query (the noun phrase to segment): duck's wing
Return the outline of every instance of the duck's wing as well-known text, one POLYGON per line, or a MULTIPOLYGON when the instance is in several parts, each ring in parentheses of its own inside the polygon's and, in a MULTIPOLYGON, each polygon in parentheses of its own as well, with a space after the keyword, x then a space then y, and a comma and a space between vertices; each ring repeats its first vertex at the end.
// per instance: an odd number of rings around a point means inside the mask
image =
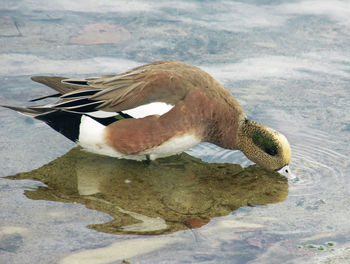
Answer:
POLYGON ((111 75, 106 75, 98 77, 81 79, 71 79, 60 77, 37 76, 32 78, 33 80, 44 84, 56 90, 59 93, 34 99, 35 100, 51 97, 58 96, 60 100, 56 103, 49 106, 51 107, 68 111, 85 112, 100 110, 110 112, 117 112, 136 108, 154 103, 163 103, 174 106, 185 97, 189 87, 182 75, 178 73, 178 68, 181 67, 181 73, 185 64, 171 61, 164 61, 142 66, 131 70, 121 74, 111 75))

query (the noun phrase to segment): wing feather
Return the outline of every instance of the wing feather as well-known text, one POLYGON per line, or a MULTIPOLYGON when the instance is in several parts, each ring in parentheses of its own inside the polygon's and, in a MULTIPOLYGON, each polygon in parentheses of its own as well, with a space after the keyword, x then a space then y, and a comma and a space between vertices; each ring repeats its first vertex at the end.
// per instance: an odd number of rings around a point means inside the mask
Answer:
POLYGON ((33 77, 33 80, 43 83, 56 90, 61 94, 60 101, 54 104, 49 107, 69 110, 78 109, 86 109, 95 111, 99 110, 111 112, 117 112, 135 108, 140 106, 157 102, 161 102, 171 105, 175 105, 184 98, 187 92, 193 85, 187 80, 195 79, 192 74, 193 67, 183 63, 174 61, 162 61, 138 67, 124 73, 113 75, 105 75, 98 77, 93 77, 82 79, 77 79, 58 77, 46 77, 48 76, 33 77))

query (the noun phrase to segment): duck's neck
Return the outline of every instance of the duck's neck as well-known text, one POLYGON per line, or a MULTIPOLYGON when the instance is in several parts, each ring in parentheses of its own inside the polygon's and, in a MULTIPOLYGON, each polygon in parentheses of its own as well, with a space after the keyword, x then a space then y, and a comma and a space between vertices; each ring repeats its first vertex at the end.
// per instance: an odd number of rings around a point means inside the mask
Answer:
POLYGON ((238 142, 239 131, 242 124, 246 118, 246 116, 242 109, 238 104, 235 108, 230 108, 218 102, 212 109, 212 116, 215 117, 211 119, 207 131, 208 131, 207 135, 208 141, 226 149, 239 149, 238 142))
POLYGON ((200 131, 200 136, 202 141, 209 142, 227 149, 238 149, 237 142, 238 132, 240 125, 246 118, 244 111, 232 95, 220 85, 217 90, 204 92, 200 89, 196 88, 192 89, 190 93, 186 97, 183 104, 177 106, 177 108, 172 113, 177 114, 176 110, 179 110, 179 115, 183 115, 184 119, 184 126, 189 123, 200 131))

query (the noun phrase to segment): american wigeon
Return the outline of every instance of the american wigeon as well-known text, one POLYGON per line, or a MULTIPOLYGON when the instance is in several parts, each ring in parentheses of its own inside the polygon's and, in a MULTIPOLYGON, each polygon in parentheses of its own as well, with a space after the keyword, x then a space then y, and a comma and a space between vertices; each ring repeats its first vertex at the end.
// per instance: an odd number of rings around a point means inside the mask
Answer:
POLYGON ((48 97, 59 97, 58 103, 24 108, 25 107, 4 106, 29 116, 41 120, 71 140, 76 142, 88 151, 113 157, 140 160, 160 158, 176 154, 184 151, 201 142, 210 142, 226 149, 239 149, 252 161, 263 167, 273 170, 278 170, 289 164, 291 155, 290 147, 286 137, 277 131, 248 119, 242 108, 232 94, 207 73, 197 67, 177 61, 160 61, 141 66, 120 74, 81 79, 72 79, 60 77, 34 76, 32 80, 47 85, 59 93, 34 99, 33 101, 44 99, 48 97))

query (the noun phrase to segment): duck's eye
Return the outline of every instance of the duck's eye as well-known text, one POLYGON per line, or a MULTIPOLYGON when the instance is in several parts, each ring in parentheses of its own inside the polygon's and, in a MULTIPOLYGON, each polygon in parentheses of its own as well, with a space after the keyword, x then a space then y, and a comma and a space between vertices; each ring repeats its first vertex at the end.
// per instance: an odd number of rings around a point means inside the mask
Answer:
POLYGON ((277 147, 273 139, 272 139, 265 134, 260 132, 261 131, 257 131, 255 132, 254 132, 252 137, 253 143, 261 149, 266 153, 272 156, 273 156, 277 155, 278 151, 277 152, 277 147))
POLYGON ((277 149, 274 145, 273 147, 269 147, 264 149, 264 151, 268 154, 272 156, 275 156, 277 153, 277 149))

